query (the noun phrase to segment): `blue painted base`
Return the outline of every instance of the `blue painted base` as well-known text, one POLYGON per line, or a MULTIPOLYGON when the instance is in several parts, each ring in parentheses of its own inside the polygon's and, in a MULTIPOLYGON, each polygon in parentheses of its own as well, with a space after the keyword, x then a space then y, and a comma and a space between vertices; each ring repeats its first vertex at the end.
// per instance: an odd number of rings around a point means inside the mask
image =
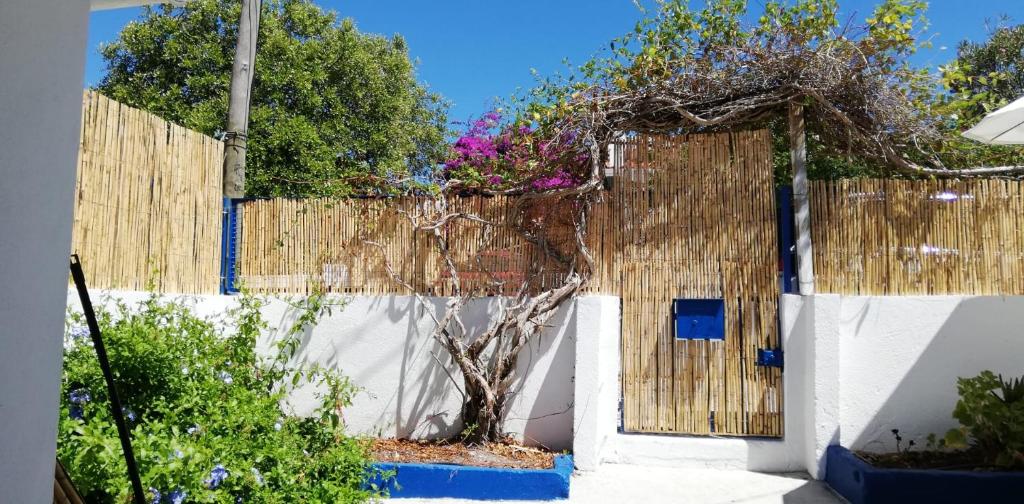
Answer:
POLYGON ((386 482, 378 478, 370 483, 388 489, 392 498, 457 498, 483 500, 550 500, 568 498, 573 463, 571 455, 560 455, 555 457, 553 469, 519 469, 493 468, 437 464, 387 463, 373 464, 377 469, 394 474, 386 482))
POLYGON ((827 451, 826 483, 852 504, 901 504, 913 502, 926 502, 930 504, 949 503, 1020 503, 1024 497, 1024 472, 992 472, 886 469, 873 467, 842 446, 830 446, 827 451))

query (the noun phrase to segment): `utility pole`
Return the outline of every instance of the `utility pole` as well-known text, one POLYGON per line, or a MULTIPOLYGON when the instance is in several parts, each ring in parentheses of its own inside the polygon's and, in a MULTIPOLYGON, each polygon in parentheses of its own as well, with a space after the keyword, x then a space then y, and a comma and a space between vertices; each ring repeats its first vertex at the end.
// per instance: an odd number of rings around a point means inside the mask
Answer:
POLYGON ((244 196, 248 120, 261 8, 262 0, 241 0, 242 4, 234 59, 231 76, 227 128, 225 136, 225 151, 223 173, 223 195, 228 198, 240 198, 244 196))

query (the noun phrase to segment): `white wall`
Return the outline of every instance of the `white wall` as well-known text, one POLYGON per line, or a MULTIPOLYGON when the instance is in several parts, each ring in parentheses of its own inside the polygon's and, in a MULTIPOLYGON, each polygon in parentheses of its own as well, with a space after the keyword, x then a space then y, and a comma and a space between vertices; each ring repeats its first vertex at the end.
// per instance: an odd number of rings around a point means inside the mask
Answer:
POLYGON ((1 0, 0 5, 0 287, 0 394, 0 503, 25 504, 51 502, 53 480, 64 298, 67 286, 73 198, 89 5, 86 1, 50 0, 1 0))
POLYGON ((890 452, 896 448, 891 429, 899 429, 904 441, 915 440, 918 446, 924 446, 924 439, 930 432, 940 436, 958 423, 950 416, 958 398, 956 378, 974 376, 987 369, 1008 377, 1024 376, 1024 297, 933 296, 929 297, 843 297, 840 315, 840 443, 848 448, 890 452))
MULTIPOLYGON (((958 423, 950 416, 957 400, 956 378, 974 376, 986 369, 1009 376, 1024 376, 1024 337, 1019 333, 1024 324, 1024 297, 970 296, 906 296, 902 297, 817 295, 804 297, 782 296, 781 306, 787 343, 786 371, 789 375, 796 360, 803 359, 810 363, 802 381, 804 385, 801 407, 786 410, 789 416, 800 410, 804 417, 804 464, 813 477, 824 476, 824 452, 828 445, 837 444, 854 449, 885 452, 896 449, 891 429, 899 429, 905 443, 911 440, 922 447, 929 432, 940 436, 958 423), (794 356, 795 346, 810 351, 794 356), (799 322, 785 324, 786 319, 799 322)), ((787 380, 787 398, 794 393, 787 380)))
MULTIPOLYGON (((425 438, 449 436, 460 433, 461 376, 439 344, 429 337, 434 321, 414 298, 408 296, 350 297, 343 308, 335 308, 312 330, 303 335, 298 358, 336 368, 363 389, 344 415, 349 432, 376 436, 425 438)), ((577 393, 588 395, 576 420, 583 440, 579 446, 589 446, 590 440, 614 432, 618 389, 617 364, 619 298, 583 297, 563 307, 550 321, 550 325, 521 355, 517 372, 519 376, 505 429, 528 444, 542 445, 557 450, 572 448, 577 393), (596 368, 591 366, 587 380, 575 379, 577 345, 598 345, 617 353, 600 355, 604 362, 614 358, 614 367, 606 367, 599 381, 590 381, 596 368), (610 411, 608 416, 596 416, 597 411, 610 411)), ((299 312, 285 300, 272 298, 263 309, 264 318, 275 328, 257 343, 259 351, 272 352, 273 342, 292 326, 299 312)), ((177 296, 205 317, 219 317, 235 304, 235 296, 177 296)), ((482 327, 498 307, 498 300, 492 299, 468 306, 463 319, 469 328, 482 327)), ((96 292, 93 304, 110 303, 115 298, 134 305, 149 294, 136 292, 96 292)), ((313 388, 298 391, 289 402, 296 413, 308 413, 316 404, 313 388)), ((441 314, 446 298, 428 298, 433 312, 441 314)), ((69 305, 78 306, 77 294, 68 292, 69 305)))

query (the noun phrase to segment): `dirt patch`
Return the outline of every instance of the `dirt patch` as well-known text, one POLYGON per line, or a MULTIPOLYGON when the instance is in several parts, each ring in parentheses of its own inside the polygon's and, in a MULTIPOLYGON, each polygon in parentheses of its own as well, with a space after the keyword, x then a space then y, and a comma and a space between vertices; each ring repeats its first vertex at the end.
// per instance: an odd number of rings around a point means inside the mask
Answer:
POLYGON ((373 440, 371 447, 371 452, 374 459, 381 462, 435 463, 487 467, 515 468, 524 469, 552 469, 555 453, 536 448, 522 446, 514 443, 489 443, 471 446, 445 441, 422 441, 387 439, 373 440))
POLYGON ((876 467, 892 469, 924 469, 947 470, 982 471, 996 472, 1008 470, 1005 468, 993 467, 982 455, 975 450, 964 450, 962 451, 914 451, 895 453, 884 453, 854 452, 858 457, 876 467))

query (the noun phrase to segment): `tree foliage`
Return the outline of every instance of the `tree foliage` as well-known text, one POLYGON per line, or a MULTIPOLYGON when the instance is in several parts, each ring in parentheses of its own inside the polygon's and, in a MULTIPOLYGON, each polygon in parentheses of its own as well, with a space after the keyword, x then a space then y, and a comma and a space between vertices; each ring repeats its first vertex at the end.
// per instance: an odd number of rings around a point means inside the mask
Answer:
MULTIPOLYGON (((263 3, 251 105, 247 165, 247 194, 255 196, 346 194, 367 188, 387 189, 387 182, 433 167, 445 157, 446 106, 442 99, 417 82, 404 40, 399 36, 388 38, 360 33, 351 19, 339 20, 334 12, 325 12, 308 0, 272 0, 263 3)), ((114 99, 152 112, 164 118, 211 135, 222 133, 226 123, 229 86, 240 7, 238 0, 197 0, 177 9, 169 6, 147 9, 141 19, 129 23, 114 42, 101 49, 108 71, 97 88, 114 99)))
POLYGON ((959 45, 956 59, 939 68, 942 91, 930 104, 934 113, 943 118, 941 125, 945 133, 941 147, 941 154, 948 164, 959 166, 981 166, 1024 165, 1024 151, 1017 147, 989 146, 962 138, 959 133, 975 125, 987 114, 1010 103, 1024 95, 1024 25, 1011 26, 999 26, 991 33, 988 40, 978 43, 964 41, 959 45))

